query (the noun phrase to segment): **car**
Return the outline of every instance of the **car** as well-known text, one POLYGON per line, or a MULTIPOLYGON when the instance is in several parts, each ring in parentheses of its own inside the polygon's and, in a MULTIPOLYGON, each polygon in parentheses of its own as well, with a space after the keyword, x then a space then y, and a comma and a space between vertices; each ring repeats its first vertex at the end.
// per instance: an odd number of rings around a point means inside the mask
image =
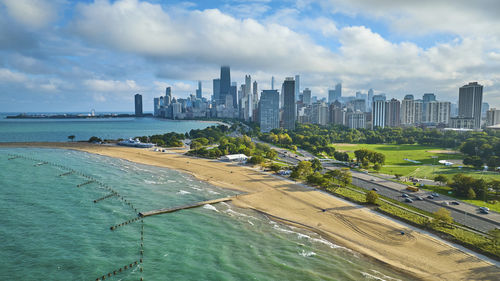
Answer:
POLYGON ((372 188, 371 190, 375 191, 379 191, 378 188, 372 188))
POLYGON ((431 195, 428 195, 427 198, 429 199, 433 199, 435 198, 431 195))
POLYGON ((489 214, 489 211, 485 209, 480 209, 480 213, 485 214, 489 214))
POLYGON ((370 178, 370 181, 374 181, 376 180, 372 178, 371 180, 370 178))
POLYGON ((454 205, 459 205, 459 202, 455 201, 452 201, 451 204, 454 205))
POLYGON ((412 199, 408 198, 407 199, 406 197, 405 202, 410 203, 414 202, 413 201, 412 199))
POLYGON ((435 193, 431 193, 432 196, 435 197, 439 197, 439 194, 435 193))
POLYGON ((417 196, 416 199, 420 201, 424 200, 423 199, 421 196, 417 196))
POLYGON ((409 196, 405 193, 404 192, 401 196, 404 198, 409 198, 409 196))
POLYGON ((442 204, 444 205, 448 205, 450 204, 446 201, 443 201, 442 204))

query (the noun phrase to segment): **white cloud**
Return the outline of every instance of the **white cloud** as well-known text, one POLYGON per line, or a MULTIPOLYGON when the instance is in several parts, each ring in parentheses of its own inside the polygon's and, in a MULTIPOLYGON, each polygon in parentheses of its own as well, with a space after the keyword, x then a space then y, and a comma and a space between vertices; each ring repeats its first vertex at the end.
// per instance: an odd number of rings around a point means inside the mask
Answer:
POLYGON ((16 72, 12 72, 11 70, 4 68, 0 68, 0 82, 7 83, 23 83, 27 81, 28 79, 26 75, 22 73, 16 72))
POLYGON ((119 81, 115 80, 88 79, 84 81, 84 85, 90 90, 98 92, 125 92, 140 91, 141 89, 134 80, 119 81))
POLYGON ((74 30, 84 38, 98 45, 146 56, 181 61, 194 61, 198 63, 227 64, 238 67, 243 66, 248 69, 281 69, 285 68, 297 71, 323 71, 332 69, 332 53, 325 48, 315 44, 308 36, 297 33, 285 26, 274 23, 263 24, 251 19, 239 20, 216 9, 191 11, 179 9, 174 13, 167 13, 161 6, 135 0, 123 0, 112 3, 101 1, 92 4, 79 6, 77 19, 73 24, 74 30))
POLYGON ((34 0, 0 0, 7 9, 9 15, 18 22, 31 28, 38 28, 47 26, 50 22, 54 20, 57 14, 56 3, 54 3, 59 1, 34 0))

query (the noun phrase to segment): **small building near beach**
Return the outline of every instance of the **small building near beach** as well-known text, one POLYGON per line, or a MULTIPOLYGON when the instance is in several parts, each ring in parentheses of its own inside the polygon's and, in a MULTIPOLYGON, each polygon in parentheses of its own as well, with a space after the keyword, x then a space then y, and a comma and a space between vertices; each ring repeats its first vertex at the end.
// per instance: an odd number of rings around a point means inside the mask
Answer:
POLYGON ((248 158, 245 154, 230 154, 232 155, 227 155, 220 157, 220 160, 224 161, 233 162, 245 162, 249 159, 248 158))

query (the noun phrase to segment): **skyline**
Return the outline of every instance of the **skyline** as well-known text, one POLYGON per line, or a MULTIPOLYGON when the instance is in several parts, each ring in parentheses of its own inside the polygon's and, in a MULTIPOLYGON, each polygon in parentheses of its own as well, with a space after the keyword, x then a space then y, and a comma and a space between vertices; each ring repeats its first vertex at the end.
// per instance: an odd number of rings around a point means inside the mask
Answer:
MULTIPOLYGON (((390 1, 346 1, 342 0, 322 1, 205 1, 198 3, 126 0, 114 1, 92 1, 0 0, 0 111, 88 111, 94 108, 98 111, 133 111, 133 94, 140 93, 146 101, 162 94, 166 86, 171 86, 173 96, 184 97, 195 93, 200 79, 204 98, 210 98, 212 91, 212 79, 217 78, 220 65, 231 65, 231 80, 243 83, 245 74, 250 74, 262 90, 271 89, 271 76, 279 86, 285 78, 300 75, 300 89, 310 88, 313 96, 326 97, 336 83, 342 82, 344 96, 352 96, 358 91, 365 93, 372 87, 376 94, 385 93, 400 100, 408 94, 434 93, 443 100, 457 100, 458 88, 474 80, 484 85, 484 101, 495 107, 500 107, 500 19, 495 18, 500 5, 494 1, 481 1, 470 7, 465 1, 442 1, 437 4, 430 1, 401 1, 395 4, 390 1)), ((144 111, 152 111, 152 102, 145 102, 144 111)))

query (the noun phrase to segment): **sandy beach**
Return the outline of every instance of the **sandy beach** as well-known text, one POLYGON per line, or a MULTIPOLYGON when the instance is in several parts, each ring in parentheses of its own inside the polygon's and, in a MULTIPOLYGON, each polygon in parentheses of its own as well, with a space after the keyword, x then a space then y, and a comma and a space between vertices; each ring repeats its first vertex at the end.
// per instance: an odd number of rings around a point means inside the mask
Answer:
POLYGON ((500 268, 428 235, 407 229, 403 225, 378 215, 363 207, 353 205, 326 194, 265 173, 229 163, 189 157, 174 153, 163 153, 140 149, 105 145, 94 145, 83 143, 1 143, 0 147, 39 147, 73 149, 113 157, 120 158, 138 163, 175 169, 189 173, 200 179, 221 187, 245 192, 231 202, 240 207, 249 208, 268 214, 271 218, 315 231, 335 243, 377 260, 423 280, 499 280, 500 268), (400 234, 401 229, 405 231, 405 235, 400 234))

